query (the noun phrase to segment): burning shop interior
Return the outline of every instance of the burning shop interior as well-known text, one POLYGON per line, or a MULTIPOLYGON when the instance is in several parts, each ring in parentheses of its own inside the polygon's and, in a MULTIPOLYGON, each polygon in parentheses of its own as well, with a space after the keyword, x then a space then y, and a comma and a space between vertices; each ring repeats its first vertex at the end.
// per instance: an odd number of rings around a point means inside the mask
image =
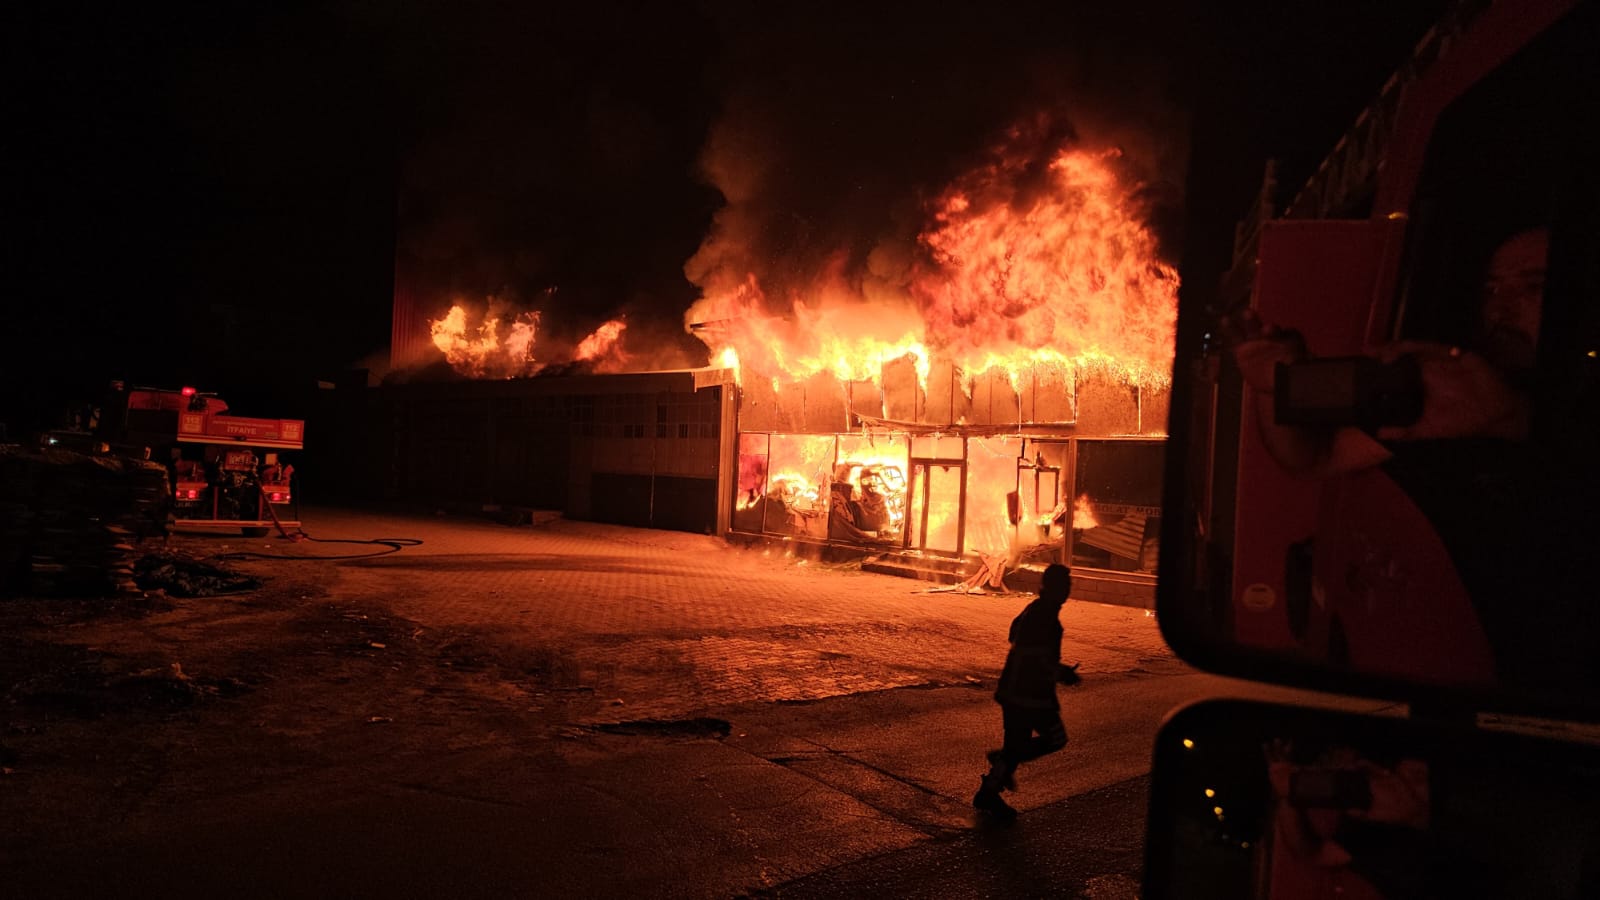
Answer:
POLYGON ((903 359, 887 365, 881 382, 832 382, 821 376, 784 389, 761 381, 739 388, 736 479, 730 534, 852 546, 872 553, 874 570, 926 576, 939 572, 968 574, 997 586, 1006 572, 1067 560, 1085 575, 1083 587, 1107 599, 1143 603, 1153 582, 1158 555, 1161 427, 1143 428, 1141 419, 1165 423, 1165 390, 1125 383, 1104 372, 1075 371, 1061 364, 1033 364, 1014 383, 1007 373, 989 373, 963 387, 953 365, 929 381, 940 401, 930 409, 913 363, 903 359))
POLYGON ((1084 596, 1143 604, 1153 599, 1159 532, 1162 438, 1165 433, 1177 276, 1162 260, 1117 152, 1054 143, 1044 120, 1015 124, 979 164, 945 187, 929 205, 925 224, 910 245, 878 244, 854 280, 827 269, 776 300, 761 278, 725 264, 726 246, 715 232, 687 269, 706 290, 685 320, 738 385, 737 460, 730 534, 861 547, 874 553, 879 570, 921 575, 943 570, 998 587, 1006 572, 1065 560, 1084 573, 1084 596))

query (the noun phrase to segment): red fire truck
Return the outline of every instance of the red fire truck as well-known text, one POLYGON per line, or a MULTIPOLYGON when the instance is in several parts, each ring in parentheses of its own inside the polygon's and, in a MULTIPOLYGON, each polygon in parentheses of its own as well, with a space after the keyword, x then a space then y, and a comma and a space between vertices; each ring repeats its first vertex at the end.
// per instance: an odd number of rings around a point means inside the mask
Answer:
MULTIPOLYGON (((1275 206, 1271 168, 1255 215, 1237 231, 1235 262, 1207 326, 1193 326, 1178 362, 1193 374, 1191 396, 1175 398, 1174 443, 1188 448, 1171 466, 1191 552, 1170 571, 1209 601, 1203 627, 1224 640, 1263 651, 1263 657, 1324 664, 1375 677, 1518 691, 1518 661, 1505 655, 1535 631, 1567 635, 1576 614, 1564 576, 1579 554, 1557 485, 1570 485, 1569 508, 1593 495, 1593 459, 1582 459, 1594 428, 1596 317, 1594 293, 1594 151, 1579 130, 1596 106, 1596 5, 1560 0, 1461 4, 1430 33, 1285 210, 1275 206), (1487 370, 1493 354, 1482 346, 1486 269, 1512 236, 1536 232, 1547 242, 1534 293, 1534 363, 1522 376, 1533 425, 1515 442, 1458 432, 1421 435, 1419 413, 1436 351, 1487 370), (1267 395, 1249 385, 1233 352, 1240 322, 1297 341, 1301 355, 1321 366, 1279 365, 1267 395), (1309 474, 1285 464, 1266 432, 1288 421, 1331 448, 1346 436, 1368 450, 1369 464, 1326 465, 1309 474)), ((1520 660, 1530 672, 1549 660, 1520 660)))
POLYGON ((263 536, 273 527, 285 528, 299 526, 293 483, 294 467, 287 456, 304 447, 304 420, 251 418, 229 414, 228 404, 214 395, 188 387, 178 390, 132 387, 113 382, 94 434, 110 447, 134 452, 145 451, 152 460, 168 465, 173 491, 173 528, 239 528, 246 536, 263 536))

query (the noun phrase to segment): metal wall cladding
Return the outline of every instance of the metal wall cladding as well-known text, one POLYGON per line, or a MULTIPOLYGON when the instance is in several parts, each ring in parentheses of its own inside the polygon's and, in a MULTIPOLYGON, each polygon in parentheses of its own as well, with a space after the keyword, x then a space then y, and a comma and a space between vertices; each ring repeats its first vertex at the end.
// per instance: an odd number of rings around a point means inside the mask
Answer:
POLYGON ((348 433, 333 444, 362 448, 361 460, 344 460, 347 495, 433 504, 443 508, 480 508, 488 504, 558 510, 574 518, 701 532, 714 530, 723 389, 720 384, 696 390, 693 371, 392 385, 339 396, 326 414, 332 426, 348 433))
POLYGON ((740 386, 739 427, 742 431, 822 434, 855 432, 864 423, 882 423, 891 428, 1012 429, 1034 433, 1053 427, 1081 436, 1165 435, 1167 426, 1169 389, 1163 385, 1133 385, 1116 374, 1092 367, 1072 368, 1062 364, 1039 363, 1013 375, 996 369, 971 377, 948 363, 932 365, 924 378, 909 358, 886 362, 877 381, 841 381, 825 371, 794 383, 748 376, 740 386))

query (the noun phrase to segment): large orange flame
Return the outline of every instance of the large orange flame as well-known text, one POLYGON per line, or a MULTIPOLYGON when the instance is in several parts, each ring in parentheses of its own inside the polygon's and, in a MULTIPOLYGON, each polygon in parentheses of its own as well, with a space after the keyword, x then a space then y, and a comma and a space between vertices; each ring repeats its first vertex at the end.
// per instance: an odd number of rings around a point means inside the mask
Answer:
POLYGON ((1144 222, 1136 188, 1119 173, 1117 152, 1055 147, 1040 151, 1037 128, 1017 127, 986 163, 950 184, 930 207, 929 223, 916 238, 924 261, 895 270, 876 253, 868 262, 871 274, 851 280, 834 266, 813 276, 803 295, 769 297, 754 272, 729 286, 724 279, 707 279, 708 290, 685 317, 716 358, 734 359, 775 384, 800 382, 822 371, 848 381, 878 381, 886 364, 910 358, 925 388, 934 358, 959 368, 968 389, 975 378, 998 368, 1015 388, 1024 374, 1041 365, 1103 369, 1125 383, 1164 386, 1170 378, 1178 280, 1175 270, 1160 260, 1156 239, 1144 222))
POLYGON ((540 338, 541 311, 517 310, 495 297, 489 297, 482 305, 457 300, 443 317, 429 321, 432 341, 457 373, 472 378, 515 378, 536 375, 552 364, 571 362, 584 363, 587 370, 603 373, 626 371, 631 361, 621 342, 627 324, 621 317, 605 322, 571 349, 545 347, 536 359, 536 344, 540 338))
POLYGON ((540 367, 532 355, 539 319, 539 312, 518 313, 507 319, 494 311, 492 305, 481 312, 470 313, 464 304, 456 303, 443 318, 429 322, 432 341, 456 371, 476 378, 508 378, 531 374, 540 367))
POLYGON ((704 297, 693 306, 686 318, 722 364, 741 364, 762 375, 793 384, 825 371, 842 381, 877 381, 885 364, 910 356, 925 383, 931 356, 921 340, 923 325, 910 306, 869 305, 841 289, 820 290, 815 298, 795 298, 789 317, 772 316, 766 312, 770 302, 753 273, 730 294, 704 297))
POLYGON ((1042 176, 1026 172, 1023 160, 1002 155, 993 163, 970 173, 941 196, 933 227, 920 237, 936 264, 913 283, 931 342, 945 350, 970 375, 1000 367, 1013 380, 1032 363, 1060 362, 1077 367, 1105 366, 1127 383, 1165 383, 1170 377, 1178 281, 1174 268, 1159 261, 1155 238, 1138 217, 1132 194, 1113 169, 1116 153, 1067 149, 1055 154, 1042 176))
POLYGON ((1100 523, 1094 514, 1091 499, 1085 494, 1079 496, 1073 507, 1072 526, 1074 530, 1088 530, 1099 527, 1100 523))
POLYGON ((627 354, 623 352, 620 341, 627 324, 623 319, 617 318, 606 322, 580 342, 574 354, 574 360, 591 362, 595 371, 604 373, 619 372, 627 368, 629 361, 627 354))

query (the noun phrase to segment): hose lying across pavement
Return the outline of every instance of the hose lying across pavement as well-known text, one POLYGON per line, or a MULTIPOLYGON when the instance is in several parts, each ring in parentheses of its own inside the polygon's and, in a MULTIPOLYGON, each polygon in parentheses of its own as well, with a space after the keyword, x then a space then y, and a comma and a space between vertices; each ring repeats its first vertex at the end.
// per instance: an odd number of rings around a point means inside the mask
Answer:
POLYGON ((214 555, 212 559, 227 560, 264 559, 277 560, 342 560, 371 558, 390 554, 408 547, 417 546, 423 543, 422 539, 406 538, 341 539, 318 539, 301 530, 293 534, 284 533, 283 537, 290 540, 323 543, 340 543, 364 545, 380 545, 388 548, 371 553, 328 555, 284 555, 243 551, 214 555))
POLYGON ((300 528, 294 534, 287 531, 278 517, 265 493, 265 489, 258 482, 256 486, 262 496, 263 504, 283 540, 294 541, 308 541, 320 543, 343 543, 363 545, 379 545, 389 548, 372 553, 312 556, 302 555, 288 556, 244 551, 215 555, 213 559, 234 560, 257 559, 288 560, 338 560, 371 558, 390 554, 408 547, 421 545, 424 541, 413 538, 321 539, 313 537, 300 528))

